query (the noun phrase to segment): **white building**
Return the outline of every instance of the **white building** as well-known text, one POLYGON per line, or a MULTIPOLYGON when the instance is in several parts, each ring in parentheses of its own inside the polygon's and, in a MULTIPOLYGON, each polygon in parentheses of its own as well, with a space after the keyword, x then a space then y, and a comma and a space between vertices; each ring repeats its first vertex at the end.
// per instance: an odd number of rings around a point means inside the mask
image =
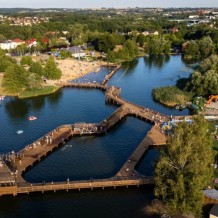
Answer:
POLYGON ((0 43, 0 48, 3 50, 8 50, 13 49, 17 47, 17 44, 16 43, 11 41, 12 40, 10 40, 0 43))
POLYGON ((68 52, 70 52, 71 53, 73 57, 78 58, 86 56, 86 54, 81 47, 77 46, 73 46, 73 47, 68 48, 68 52))
POLYGON ((8 40, 4 42, 0 43, 0 48, 3 50, 8 50, 16 48, 17 46, 25 43, 26 42, 20 39, 15 39, 13 40, 8 40))

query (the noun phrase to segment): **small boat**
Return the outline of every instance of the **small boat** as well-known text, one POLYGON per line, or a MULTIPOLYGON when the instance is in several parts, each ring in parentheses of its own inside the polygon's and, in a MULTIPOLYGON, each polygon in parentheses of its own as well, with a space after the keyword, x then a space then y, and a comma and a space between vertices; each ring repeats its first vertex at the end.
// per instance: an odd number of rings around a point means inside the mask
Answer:
POLYGON ((28 120, 31 121, 36 120, 38 118, 34 116, 30 116, 29 118, 28 116, 28 120))
POLYGON ((0 96, 0 102, 2 100, 3 101, 5 97, 6 96, 0 96))
POLYGON ((21 134, 23 133, 23 130, 18 130, 16 133, 20 135, 21 134))

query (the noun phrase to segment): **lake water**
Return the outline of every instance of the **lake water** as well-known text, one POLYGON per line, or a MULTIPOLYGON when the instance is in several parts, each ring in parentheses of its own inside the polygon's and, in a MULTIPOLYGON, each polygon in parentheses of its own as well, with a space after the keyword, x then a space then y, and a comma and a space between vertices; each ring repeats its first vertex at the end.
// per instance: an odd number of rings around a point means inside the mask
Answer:
MULTIPOLYGON (((110 115, 117 107, 113 105, 105 104, 105 97, 103 92, 99 90, 86 89, 64 88, 55 93, 48 96, 44 96, 22 100, 12 97, 8 97, 0 104, 0 153, 5 153, 13 150, 17 151, 61 124, 71 124, 77 122, 100 122, 110 115), (32 115, 37 116, 37 120, 30 122, 27 118, 32 115), (25 131, 20 135, 16 134, 17 129, 25 131)), ((30 182, 56 181, 84 179, 97 178, 106 178, 114 176, 149 130, 152 125, 132 117, 127 117, 112 130, 105 135, 97 137, 76 137, 41 162, 25 173, 24 178, 30 182)), ((23 195, 15 197, 7 196, 0 198, 0 218, 19 217, 124 217, 149 217, 143 213, 143 207, 153 199, 153 188, 149 186, 141 188, 133 188, 127 189, 121 188, 116 190, 110 189, 103 190, 97 189, 93 191, 76 191, 51 193, 23 195)), ((174 85, 179 77, 187 77, 192 72, 192 68, 184 64, 179 56, 142 57, 123 64, 122 68, 112 77, 108 84, 121 87, 121 96, 128 100, 169 115, 180 115, 189 114, 188 110, 179 111, 167 108, 153 100, 151 94, 152 88, 168 85, 174 85)), ((149 149, 137 167, 138 172, 147 175, 153 175, 153 164, 159 153, 158 149, 149 149)), ((98 82, 103 80, 104 76, 108 73, 108 69, 102 68, 99 72, 89 74, 78 81, 83 82, 94 81, 98 82)))

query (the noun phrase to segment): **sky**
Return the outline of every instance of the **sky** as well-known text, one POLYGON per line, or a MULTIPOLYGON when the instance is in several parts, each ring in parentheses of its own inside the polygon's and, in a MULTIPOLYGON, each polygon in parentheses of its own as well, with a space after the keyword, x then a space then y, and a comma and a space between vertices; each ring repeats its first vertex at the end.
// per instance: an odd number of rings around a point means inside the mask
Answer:
POLYGON ((3 8, 13 8, 17 7, 34 8, 91 8, 112 7, 118 8, 129 7, 218 7, 218 0, 0 0, 0 7, 3 8))

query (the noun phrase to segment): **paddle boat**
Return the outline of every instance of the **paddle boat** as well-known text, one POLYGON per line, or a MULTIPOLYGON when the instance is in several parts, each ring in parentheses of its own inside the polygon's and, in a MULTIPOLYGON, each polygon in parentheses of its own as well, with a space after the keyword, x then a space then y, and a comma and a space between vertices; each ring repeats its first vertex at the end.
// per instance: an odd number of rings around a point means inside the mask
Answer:
POLYGON ((28 116, 28 120, 31 121, 36 120, 38 118, 34 116, 30 116, 29 118, 28 116))

